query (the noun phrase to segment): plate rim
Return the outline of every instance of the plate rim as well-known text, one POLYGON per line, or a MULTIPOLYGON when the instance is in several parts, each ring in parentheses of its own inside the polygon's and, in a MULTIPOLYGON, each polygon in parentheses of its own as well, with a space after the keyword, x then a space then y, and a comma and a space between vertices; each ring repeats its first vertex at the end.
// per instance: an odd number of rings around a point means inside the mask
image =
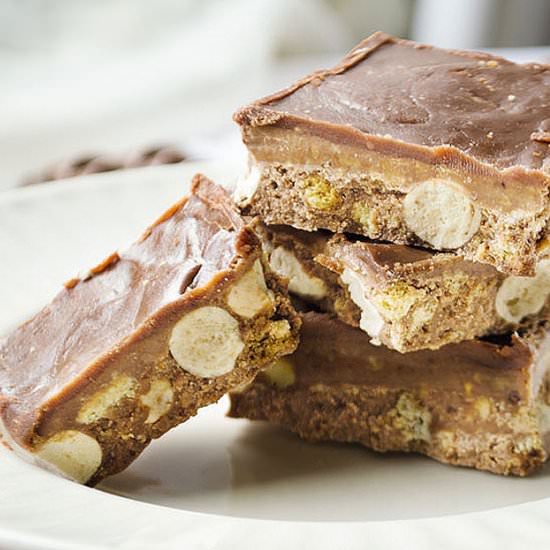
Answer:
MULTIPOLYGON (((16 550, 62 548, 89 550, 101 548, 150 548, 151 543, 160 550, 168 550, 191 544, 195 546, 255 548, 260 544, 263 550, 280 547, 281 535, 290 546, 307 540, 318 548, 332 548, 335 538, 345 541, 348 548, 363 548, 367 539, 371 548, 406 547, 410 549, 435 547, 451 533, 457 535, 456 548, 463 548, 466 540, 469 548, 487 549, 488 540, 496 540, 487 533, 498 536, 499 548, 517 548, 517 543, 528 544, 528 537, 518 539, 510 530, 510 526, 522 523, 529 527, 529 545, 547 543, 548 525, 550 521, 550 497, 490 510, 415 519, 360 521, 295 521, 237 517, 184 510, 135 500, 124 496, 91 489, 63 479, 20 460, 0 445, 0 546, 16 550), (102 526, 108 526, 108 532, 98 529, 97 514, 102 520, 102 526), (57 532, 45 523, 46 517, 53 521, 57 532), (28 517, 41 520, 35 525, 29 525, 28 517), (477 533, 478 540, 468 538, 471 533, 477 533)), ((83 176, 33 186, 4 190, 0 194, 0 207, 14 201, 38 200, 41 196, 92 189, 97 185, 116 185, 131 184, 133 178, 180 171, 186 178, 197 172, 219 172, 227 162, 210 162, 186 162, 176 165, 158 166, 83 176)), ((455 548, 451 541, 446 540, 447 548, 455 548)))

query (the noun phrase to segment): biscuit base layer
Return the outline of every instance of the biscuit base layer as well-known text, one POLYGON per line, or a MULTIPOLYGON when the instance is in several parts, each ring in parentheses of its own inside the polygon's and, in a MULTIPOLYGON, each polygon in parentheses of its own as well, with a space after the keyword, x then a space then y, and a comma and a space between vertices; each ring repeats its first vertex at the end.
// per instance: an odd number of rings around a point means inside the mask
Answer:
MULTIPOLYGON (((467 204, 458 212, 447 212, 448 206, 461 199, 460 193, 437 211, 429 211, 428 206, 433 202, 429 196, 420 210, 418 223, 414 221, 415 214, 408 215, 407 197, 413 187, 396 185, 391 174, 354 172, 352 168, 334 168, 327 162, 317 165, 295 165, 287 163, 258 161, 251 172, 257 181, 251 186, 255 191, 242 202, 244 214, 260 216, 265 223, 288 225, 308 231, 324 229, 334 232, 345 232, 364 236, 370 239, 402 244, 417 245, 441 251, 450 250, 468 260, 492 265, 504 273, 529 276, 534 274, 538 261, 545 252, 549 210, 543 209, 525 214, 507 213, 485 206, 476 207, 475 215, 462 210, 471 208, 467 204), (444 219, 458 216, 449 222, 463 237, 454 237, 451 231, 448 243, 443 235, 449 229, 445 227, 423 227, 422 223, 430 223, 436 218, 444 219), (460 221, 470 215, 472 220, 460 221)), ((448 187, 443 183, 437 195, 448 187)))

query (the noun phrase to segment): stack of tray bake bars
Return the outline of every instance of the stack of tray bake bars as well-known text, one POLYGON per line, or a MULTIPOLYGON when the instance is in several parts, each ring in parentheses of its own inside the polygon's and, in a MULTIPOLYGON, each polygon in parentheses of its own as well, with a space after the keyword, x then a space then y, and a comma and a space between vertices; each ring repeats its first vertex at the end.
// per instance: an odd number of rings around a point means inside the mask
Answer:
POLYGON ((290 88, 240 110, 236 116, 250 154, 250 170, 234 190, 240 212, 227 191, 200 175, 195 177, 190 195, 165 212, 130 249, 116 253, 82 276, 69 281, 49 305, 0 341, 0 442, 28 459, 89 486, 126 468, 149 443, 231 390, 231 416, 266 420, 285 427, 307 439, 358 442, 378 451, 418 451, 444 462, 505 474, 526 475, 543 466, 550 449, 550 327, 548 323, 550 183, 550 67, 539 65, 517 65, 489 55, 439 50, 378 33, 363 41, 336 68, 315 73, 290 88))
POLYGON ((278 361, 246 388, 232 394, 231 416, 267 420, 290 429, 306 439, 357 442, 377 451, 415 451, 449 463, 505 474, 526 475, 538 469, 548 457, 549 404, 547 297, 550 291, 550 265, 545 257, 548 231, 550 176, 550 67, 536 64, 520 65, 487 54, 441 50, 377 33, 359 44, 333 69, 314 73, 289 88, 245 107, 235 115, 250 155, 250 173, 238 183, 237 198, 245 214, 259 216, 266 223, 263 234, 272 269, 288 278, 290 291, 303 313, 302 341, 295 353, 278 361))

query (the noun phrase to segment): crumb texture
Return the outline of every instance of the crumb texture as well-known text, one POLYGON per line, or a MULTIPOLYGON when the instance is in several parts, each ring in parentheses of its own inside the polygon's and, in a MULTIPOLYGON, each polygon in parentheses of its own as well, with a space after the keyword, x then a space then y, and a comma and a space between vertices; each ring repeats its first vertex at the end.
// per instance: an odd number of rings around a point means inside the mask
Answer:
POLYGON ((545 235, 550 212, 547 207, 527 215, 514 214, 506 215, 474 204, 466 194, 445 183, 430 181, 408 191, 392 181, 390 174, 369 175, 361 172, 331 167, 330 163, 306 167, 272 162, 261 164, 259 183, 253 196, 243 208, 247 214, 258 215, 268 224, 283 224, 310 231, 321 229, 358 234, 374 240, 381 240, 401 244, 419 245, 438 250, 452 249, 457 254, 467 259, 492 265, 501 271, 518 275, 532 275, 538 258, 537 242, 545 235))
POLYGON ((291 430, 307 441, 320 441, 357 442, 371 449, 381 452, 398 451, 422 453, 442 462, 484 470, 498 474, 524 476, 537 471, 548 458, 534 412, 531 408, 488 399, 479 401, 475 399, 464 402, 462 395, 452 394, 442 397, 425 390, 424 395, 381 387, 328 386, 321 383, 308 387, 282 387, 267 382, 257 381, 243 392, 232 394, 230 416, 268 421, 291 430))

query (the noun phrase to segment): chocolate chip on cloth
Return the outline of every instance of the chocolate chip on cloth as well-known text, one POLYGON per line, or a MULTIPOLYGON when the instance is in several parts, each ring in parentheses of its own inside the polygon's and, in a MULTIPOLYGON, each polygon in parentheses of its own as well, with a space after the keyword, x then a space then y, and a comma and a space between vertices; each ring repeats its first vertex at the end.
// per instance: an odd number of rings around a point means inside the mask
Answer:
POLYGON ((170 164, 175 164, 186 160, 187 156, 180 148, 172 145, 159 145, 117 156, 101 154, 95 155, 91 154, 79 156, 71 160, 66 160, 55 164, 38 173, 23 180, 20 185, 25 186, 84 175, 147 166, 170 164))

